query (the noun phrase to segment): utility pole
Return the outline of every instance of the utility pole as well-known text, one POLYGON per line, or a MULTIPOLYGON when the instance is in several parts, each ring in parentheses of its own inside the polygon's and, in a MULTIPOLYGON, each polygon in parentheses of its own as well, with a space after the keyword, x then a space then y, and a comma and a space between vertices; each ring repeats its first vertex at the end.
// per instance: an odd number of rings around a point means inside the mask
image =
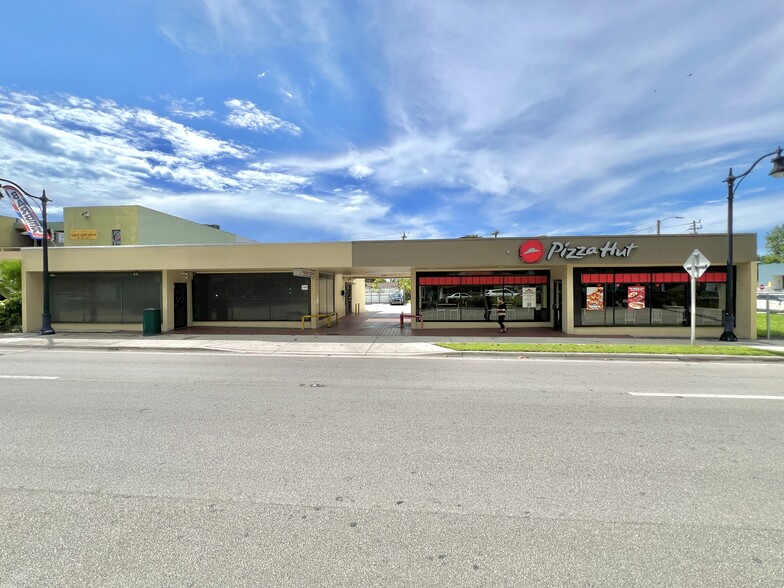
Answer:
POLYGON ((691 228, 692 234, 696 235, 697 234, 697 230, 702 228, 701 224, 701 219, 697 219, 699 220, 693 220, 691 223, 691 228))

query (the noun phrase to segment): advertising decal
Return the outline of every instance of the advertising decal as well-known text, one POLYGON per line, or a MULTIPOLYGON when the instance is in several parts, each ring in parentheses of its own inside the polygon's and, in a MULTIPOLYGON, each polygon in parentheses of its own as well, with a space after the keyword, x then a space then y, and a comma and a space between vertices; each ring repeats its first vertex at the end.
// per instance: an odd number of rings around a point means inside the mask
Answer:
POLYGON ((604 310, 604 297, 603 286, 592 286, 587 288, 586 299, 586 310, 604 310))
POLYGON ((628 286, 627 297, 628 302, 627 305, 629 309, 640 310, 645 308, 645 286, 628 286))

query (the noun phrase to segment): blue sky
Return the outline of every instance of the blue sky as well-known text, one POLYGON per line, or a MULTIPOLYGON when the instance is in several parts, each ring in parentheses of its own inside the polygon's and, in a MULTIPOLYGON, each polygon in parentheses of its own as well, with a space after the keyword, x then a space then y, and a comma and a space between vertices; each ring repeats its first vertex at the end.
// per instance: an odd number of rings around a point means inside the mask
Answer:
MULTIPOLYGON (((0 177, 10 178, 35 195, 47 190, 55 220, 62 206, 140 204, 264 242, 315 241, 451 237, 473 234, 518 237, 549 235, 648 234, 662 218, 663 233, 688 233, 694 220, 702 233, 727 231, 726 184, 729 166, 740 174, 760 156, 784 144, 784 14, 774 0, 724 1, 514 1, 131 0, 116 2, 29 0, 3 6, 4 47, 0 55, 0 177)), ((741 183, 735 198, 735 231, 758 233, 761 252, 767 231, 784 221, 784 181, 770 178, 765 160, 741 183)), ((0 214, 14 214, 4 199, 0 214)))

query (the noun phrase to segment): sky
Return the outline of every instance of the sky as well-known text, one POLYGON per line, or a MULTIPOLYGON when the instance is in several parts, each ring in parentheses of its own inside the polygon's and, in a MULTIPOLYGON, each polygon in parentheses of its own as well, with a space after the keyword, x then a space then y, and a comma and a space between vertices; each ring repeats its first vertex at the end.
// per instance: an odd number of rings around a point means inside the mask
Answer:
MULTIPOLYGON (((638 2, 550 0, 329 0, 126 0, 122 2, 28 0, 3 5, 4 44, 0 54, 0 174, 36 196, 46 189, 52 221, 62 217, 62 207, 136 204, 221 228, 261 243, 452 238, 470 235, 509 237, 650 234, 660 222, 662 234, 723 233, 727 231, 727 177, 730 167, 739 176, 761 156, 784 145, 784 13, 775 0, 642 0, 638 2)), ((737 187, 734 200, 734 231, 756 233, 761 254, 767 232, 784 221, 784 180, 771 179, 768 156, 737 187)), ((14 216, 8 200, 0 201, 0 214, 14 216)))

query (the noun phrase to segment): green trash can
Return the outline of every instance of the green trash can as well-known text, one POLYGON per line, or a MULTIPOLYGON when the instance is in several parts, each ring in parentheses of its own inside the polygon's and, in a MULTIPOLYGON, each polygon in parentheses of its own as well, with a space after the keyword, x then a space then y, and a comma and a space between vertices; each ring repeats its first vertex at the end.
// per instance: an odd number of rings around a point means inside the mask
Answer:
POLYGON ((161 309, 149 308, 143 311, 143 336, 147 336, 156 335, 161 333, 161 309))

